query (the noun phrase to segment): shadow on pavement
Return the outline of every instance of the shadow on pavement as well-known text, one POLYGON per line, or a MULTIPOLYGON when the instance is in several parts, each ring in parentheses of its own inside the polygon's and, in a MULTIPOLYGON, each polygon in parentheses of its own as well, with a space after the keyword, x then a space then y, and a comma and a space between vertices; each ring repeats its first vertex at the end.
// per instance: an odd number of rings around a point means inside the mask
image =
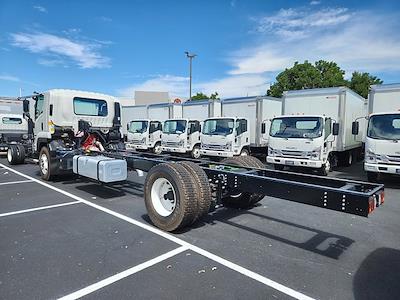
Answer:
POLYGON ((371 253, 362 263, 355 275, 353 282, 353 286, 354 298, 357 300, 380 299, 399 299, 400 295, 400 284, 399 280, 400 276, 400 250, 389 248, 379 248, 371 253))

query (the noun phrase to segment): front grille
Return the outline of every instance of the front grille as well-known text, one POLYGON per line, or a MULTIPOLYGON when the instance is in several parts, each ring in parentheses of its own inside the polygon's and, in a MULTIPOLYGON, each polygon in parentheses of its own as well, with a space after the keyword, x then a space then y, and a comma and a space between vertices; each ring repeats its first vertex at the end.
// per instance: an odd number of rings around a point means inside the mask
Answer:
POLYGON ((400 165, 400 156, 391 155, 387 155, 388 161, 394 163, 399 163, 400 165))
POLYGON ((286 157, 300 158, 303 157, 303 152, 301 151, 284 150, 282 150, 282 151, 282 155, 286 157))
POLYGON ((207 150, 221 151, 225 150, 225 146, 224 145, 220 145, 206 144, 202 144, 202 149, 207 150))
POLYGON ((180 142, 164 142, 163 145, 167 147, 179 147, 181 146, 180 142))

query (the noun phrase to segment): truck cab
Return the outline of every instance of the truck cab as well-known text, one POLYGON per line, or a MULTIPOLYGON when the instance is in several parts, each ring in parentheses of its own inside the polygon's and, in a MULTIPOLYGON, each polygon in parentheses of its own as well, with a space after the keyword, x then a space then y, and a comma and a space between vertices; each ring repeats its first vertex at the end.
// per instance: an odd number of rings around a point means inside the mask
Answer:
POLYGON ((338 135, 338 124, 333 121, 330 117, 322 115, 291 115, 277 117, 272 120, 270 130, 269 144, 267 162, 273 164, 276 170, 282 170, 284 166, 307 167, 318 169, 325 175, 329 171, 331 166, 334 162, 331 154, 334 149, 335 135, 338 135))
POLYGON ((169 119, 164 122, 162 131, 161 144, 162 151, 182 154, 186 153, 190 153, 192 158, 200 158, 200 139, 201 125, 200 121, 191 119, 169 119))
POLYGON ((8 145, 13 143, 20 142, 28 138, 28 126, 27 122, 22 115, 16 114, 0 114, 0 153, 6 153, 8 149, 8 145))
POLYGON ((127 125, 127 140, 125 145, 127 149, 142 150, 146 151, 149 150, 156 154, 160 154, 162 152, 161 147, 162 123, 156 120, 143 119, 141 120, 134 120, 130 121, 127 125))
POLYGON ((201 148, 200 153, 205 156, 226 157, 231 157, 239 155, 248 155, 250 142, 249 139, 249 128, 248 120, 244 118, 233 118, 222 117, 218 118, 209 118, 204 121, 203 129, 201 135, 201 148))
POLYGON ((29 141, 8 149, 7 157, 10 164, 23 163, 22 157, 26 156, 38 160, 42 178, 48 180, 55 175, 67 173, 72 173, 72 157, 77 153, 84 151, 92 151, 88 148, 83 147, 89 138, 94 143, 98 146, 99 151, 124 149, 120 130, 121 122, 120 106, 117 99, 108 95, 83 91, 59 89, 55 89, 30 96, 24 97, 24 116, 27 120, 29 141))
POLYGON ((387 113, 379 113, 371 114, 368 119, 368 127, 365 142, 365 155, 364 170, 367 172, 368 180, 373 181, 378 181, 381 173, 400 175, 400 112, 389 112, 387 113))

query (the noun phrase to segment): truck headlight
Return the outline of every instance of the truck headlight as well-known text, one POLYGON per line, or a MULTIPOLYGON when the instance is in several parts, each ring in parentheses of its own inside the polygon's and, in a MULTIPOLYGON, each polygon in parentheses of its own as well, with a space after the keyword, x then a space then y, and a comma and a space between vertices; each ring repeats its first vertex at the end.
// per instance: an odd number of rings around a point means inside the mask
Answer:
POLYGON ((141 144, 145 144, 146 140, 146 139, 144 136, 140 141, 141 144))
POLYGON ((377 159, 377 155, 369 149, 366 151, 365 160, 366 162, 371 163, 376 163, 377 159))
POLYGON ((228 142, 227 142, 225 146, 225 150, 230 151, 232 151, 232 142, 230 141, 228 142))
POLYGON ((180 146, 178 147, 183 147, 184 145, 184 140, 180 140, 178 144, 180 146))
POLYGON ((310 159, 313 160, 320 160, 321 154, 321 147, 315 149, 311 152, 310 153, 310 159))
POLYGON ((277 150, 270 147, 268 149, 268 156, 282 156, 282 154, 281 150, 277 150))

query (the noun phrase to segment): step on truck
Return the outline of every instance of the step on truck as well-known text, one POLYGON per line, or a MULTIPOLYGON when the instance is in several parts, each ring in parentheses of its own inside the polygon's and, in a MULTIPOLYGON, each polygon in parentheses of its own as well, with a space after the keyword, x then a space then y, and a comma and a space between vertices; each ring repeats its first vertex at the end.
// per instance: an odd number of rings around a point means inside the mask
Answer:
MULTIPOLYGON (((383 84, 381 85, 374 85, 370 88, 368 110, 370 115, 365 118, 368 122, 367 133, 365 139, 365 154, 364 167, 369 181, 375 182, 380 180, 382 174, 400 175, 400 84, 383 84)), ((364 118, 356 120, 353 124, 353 134, 357 135, 363 127, 364 118)))
POLYGON ((116 98, 103 94, 81 91, 58 89, 54 89, 45 92, 23 97, 23 106, 24 116, 28 124, 28 138, 17 144, 8 145, 7 159, 10 164, 24 163, 25 158, 38 159, 42 179, 48 180, 55 176, 73 172, 73 153, 90 152, 102 152, 113 149, 124 149, 120 130, 121 122, 120 105, 116 98))
POLYGON ((187 101, 182 104, 182 119, 166 120, 164 123, 162 138, 162 149, 164 152, 179 153, 181 154, 190 153, 192 158, 200 158, 200 152, 201 142, 200 138, 201 128, 203 120, 211 116, 220 116, 221 112, 221 104, 219 100, 197 100, 193 101, 187 101))
POLYGON ((182 117, 181 107, 179 104, 167 103, 160 103, 162 104, 157 104, 133 106, 122 106, 122 128, 127 149, 130 149, 142 151, 151 151, 156 154, 160 154, 162 150, 161 145, 162 124, 166 119, 173 118, 177 118, 182 117))
POLYGON ((240 155, 259 154, 265 157, 267 152, 268 140, 268 133, 270 121, 273 117, 281 114, 281 99, 272 97, 262 96, 264 97, 249 97, 229 99, 222 100, 222 109, 221 113, 222 117, 218 118, 212 117, 205 120, 201 136, 201 155, 213 157, 231 157, 240 155))
POLYGON ((362 138, 363 132, 359 132, 358 137, 352 134, 352 121, 364 116, 366 100, 351 90, 345 87, 336 87, 307 90, 289 91, 284 93, 282 109, 282 115, 273 119, 270 130, 267 162, 273 164, 276 170, 281 170, 285 167, 299 167, 317 169, 321 175, 327 175, 333 167, 338 165, 347 166, 351 165, 355 159, 360 157, 362 152, 362 138))

